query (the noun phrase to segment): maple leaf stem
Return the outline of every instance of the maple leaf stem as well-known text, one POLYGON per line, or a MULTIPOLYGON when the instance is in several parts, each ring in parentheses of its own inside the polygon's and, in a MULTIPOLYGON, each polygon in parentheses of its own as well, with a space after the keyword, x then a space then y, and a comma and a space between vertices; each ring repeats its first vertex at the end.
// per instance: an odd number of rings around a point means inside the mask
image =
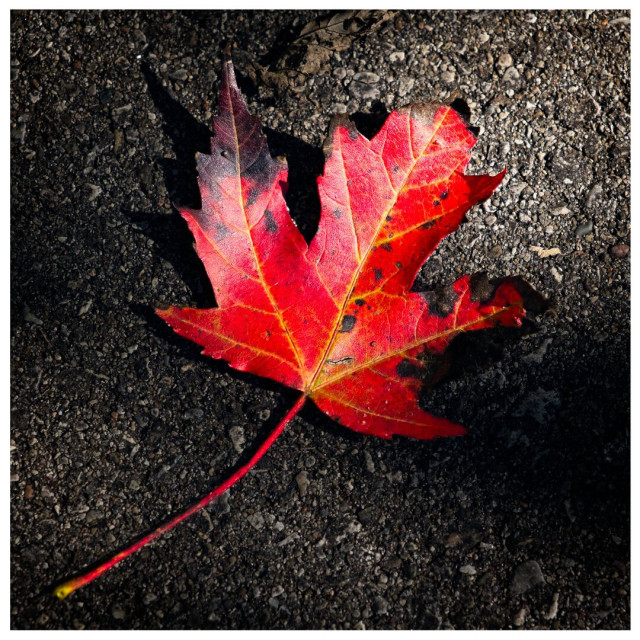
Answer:
POLYGON ((125 558, 137 551, 189 517, 203 509, 227 490, 250 471, 259 461, 279 436, 287 425, 301 409, 307 398, 307 394, 302 394, 297 401, 260 446, 248 462, 240 468, 221 484, 195 504, 140 539, 95 568, 77 577, 71 579, 59 585, 54 589, 53 594, 62 600, 79 588, 88 584, 125 558))

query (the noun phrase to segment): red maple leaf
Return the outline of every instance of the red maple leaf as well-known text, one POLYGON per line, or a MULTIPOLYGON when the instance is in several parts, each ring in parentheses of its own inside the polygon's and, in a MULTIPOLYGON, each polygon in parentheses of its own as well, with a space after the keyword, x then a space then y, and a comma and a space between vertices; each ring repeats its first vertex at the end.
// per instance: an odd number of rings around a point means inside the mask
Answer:
POLYGON ((464 276, 437 295, 410 291, 418 271, 443 237, 456 230, 471 206, 489 197, 505 175, 464 175, 476 137, 453 107, 440 104, 414 104, 394 111, 371 141, 359 134, 347 117, 337 117, 332 124, 324 174, 318 181, 322 212, 317 232, 309 246, 290 217, 284 198, 287 181, 287 164, 271 157, 259 120, 251 115, 237 86, 231 61, 224 63, 219 115, 215 118, 211 154, 197 156, 202 209, 179 209, 196 240, 196 248, 213 286, 218 307, 210 309, 169 307, 157 313, 181 335, 203 346, 205 355, 226 360, 233 368, 269 378, 300 391, 302 395, 248 463, 196 505, 87 574, 57 587, 56 594, 62 598, 211 502, 253 467, 309 398, 336 422, 359 432, 388 438, 396 434, 422 439, 466 433, 464 428, 420 409, 418 399, 425 354, 442 354, 457 334, 499 325, 519 327, 526 312, 524 299, 532 290, 517 277, 491 283, 485 278, 464 276))

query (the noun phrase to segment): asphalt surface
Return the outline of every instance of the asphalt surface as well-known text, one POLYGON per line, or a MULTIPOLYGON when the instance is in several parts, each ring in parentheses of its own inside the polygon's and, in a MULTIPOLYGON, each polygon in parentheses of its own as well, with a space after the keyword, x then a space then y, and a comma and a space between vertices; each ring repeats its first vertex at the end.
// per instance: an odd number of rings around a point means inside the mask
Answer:
POLYGON ((11 19, 11 627, 17 629, 365 628, 370 629, 624 629, 630 626, 630 302, 630 92, 630 16, 626 11, 503 12, 410 12, 356 17, 339 35, 305 25, 326 14, 302 12, 89 12, 12 12, 11 19), (369 136, 390 110, 405 103, 446 99, 455 89, 466 98, 480 135, 470 172, 509 172, 493 199, 471 210, 468 223, 442 243, 419 277, 419 289, 447 284, 462 274, 485 270, 492 276, 521 274, 552 301, 556 312, 537 319, 538 331, 507 345, 502 361, 494 361, 498 346, 478 347, 481 368, 468 369, 424 398, 426 407, 470 428, 466 437, 419 442, 401 438, 386 441, 349 432, 306 407, 252 472, 214 505, 62 602, 51 597, 51 587, 125 545, 205 494, 244 461, 291 406, 296 393, 201 357, 198 347, 172 333, 151 311, 158 302, 211 307, 213 296, 185 225, 170 203, 198 206, 193 154, 207 151, 211 115, 216 111, 222 49, 231 44, 236 70, 251 109, 264 122, 273 154, 286 154, 290 167, 289 208, 308 240, 313 234, 319 211, 314 179, 322 170, 322 142, 334 113, 347 111, 369 136))

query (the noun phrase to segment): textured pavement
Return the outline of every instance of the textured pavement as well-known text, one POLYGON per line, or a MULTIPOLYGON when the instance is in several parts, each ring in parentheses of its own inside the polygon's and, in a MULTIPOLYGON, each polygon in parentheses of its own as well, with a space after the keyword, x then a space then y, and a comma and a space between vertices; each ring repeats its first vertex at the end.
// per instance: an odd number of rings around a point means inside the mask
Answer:
POLYGON ((16 629, 364 628, 369 629, 622 629, 630 627, 630 202, 630 16, 626 11, 500 12, 403 12, 355 16, 343 27, 306 26, 322 12, 89 12, 15 12, 11 14, 11 626, 16 629), (214 505, 62 602, 51 597, 52 586, 111 554, 211 490, 249 456, 296 399, 293 392, 202 357, 198 347, 173 334, 151 311, 159 302, 206 307, 214 298, 186 226, 170 203, 198 206, 193 154, 207 151, 211 115, 216 111, 222 49, 230 43, 239 80, 252 112, 262 119, 274 155, 286 155, 290 166, 289 208, 308 240, 320 214, 314 179, 322 170, 322 145, 332 114, 347 111, 368 136, 392 109, 410 102, 444 100, 456 91, 466 99, 480 134, 469 172, 509 171, 498 193, 468 214, 469 222, 443 242, 423 270, 416 288, 429 289, 483 269, 492 277, 521 274, 552 301, 555 312, 537 320, 538 331, 500 350, 500 344, 467 346, 477 364, 424 398, 424 407, 470 428, 468 436, 424 442, 374 439, 346 431, 309 406, 296 418, 254 471, 214 505))

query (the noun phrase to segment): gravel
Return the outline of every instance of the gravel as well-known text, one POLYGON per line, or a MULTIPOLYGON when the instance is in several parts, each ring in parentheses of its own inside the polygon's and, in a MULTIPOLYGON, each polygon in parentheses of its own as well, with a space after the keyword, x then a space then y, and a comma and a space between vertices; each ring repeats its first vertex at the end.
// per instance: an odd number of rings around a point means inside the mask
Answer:
POLYGON ((624 629, 630 627, 630 168, 630 24, 628 11, 402 11, 355 17, 348 25, 366 29, 335 42, 296 39, 306 24, 324 13, 297 11, 160 11, 13 11, 11 15, 11 626, 15 629, 307 629, 624 629), (194 153, 207 151, 225 42, 231 44, 242 89, 266 128, 273 154, 289 158, 291 213, 307 239, 312 238, 320 211, 314 181, 323 168, 322 143, 333 114, 346 111, 369 136, 392 108, 414 101, 446 100, 455 90, 466 98, 480 136, 469 171, 508 173, 499 191, 437 249, 417 280, 419 290, 445 285, 464 273, 521 274, 553 301, 555 311, 538 320, 539 330, 505 348, 502 360, 467 370, 424 397, 426 407, 470 428, 468 436, 427 442, 368 438, 346 431, 309 406, 295 419, 257 467, 217 502, 62 602, 51 598, 52 586, 125 545, 206 494, 249 456, 293 403, 293 392, 202 357, 198 347, 176 336, 151 311, 159 303, 211 307, 214 298, 186 226, 171 205, 198 206, 194 153))

